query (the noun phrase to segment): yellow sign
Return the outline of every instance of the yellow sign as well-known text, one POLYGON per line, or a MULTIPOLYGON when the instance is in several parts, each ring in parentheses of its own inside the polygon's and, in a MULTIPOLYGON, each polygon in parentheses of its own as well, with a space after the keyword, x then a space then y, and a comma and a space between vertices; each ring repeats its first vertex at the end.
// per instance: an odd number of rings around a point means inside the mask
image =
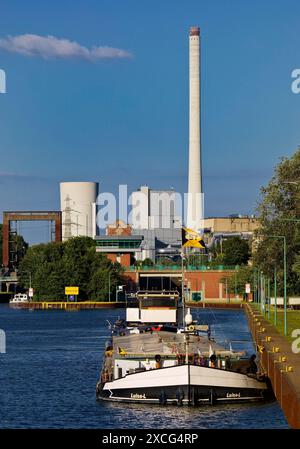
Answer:
POLYGON ((78 295, 79 293, 79 287, 69 286, 67 287, 65 287, 65 294, 68 295, 78 295))

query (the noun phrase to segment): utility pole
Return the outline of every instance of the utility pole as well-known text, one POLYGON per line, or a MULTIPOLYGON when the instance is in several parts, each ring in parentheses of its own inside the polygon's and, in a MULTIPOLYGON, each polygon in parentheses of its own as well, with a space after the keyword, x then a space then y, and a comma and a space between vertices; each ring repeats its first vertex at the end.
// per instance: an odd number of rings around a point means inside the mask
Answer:
POLYGON ((111 272, 109 271, 108 285, 109 293, 109 303, 111 299, 111 297, 110 284, 110 280, 111 272))

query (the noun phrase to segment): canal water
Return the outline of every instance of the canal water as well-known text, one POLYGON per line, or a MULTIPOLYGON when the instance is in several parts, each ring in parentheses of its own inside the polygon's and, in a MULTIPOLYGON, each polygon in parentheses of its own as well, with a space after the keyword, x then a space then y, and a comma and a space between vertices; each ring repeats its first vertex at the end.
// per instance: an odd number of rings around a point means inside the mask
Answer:
MULTIPOLYGON (((15 310, 6 305, 0 305, 0 328, 6 332, 6 353, 0 353, 0 428, 7 428, 173 428, 193 428, 197 429, 234 428, 289 428, 277 402, 258 404, 204 406, 196 408, 169 406, 130 405, 96 402, 95 397, 95 388, 101 365, 103 348, 108 335, 107 321, 113 321, 125 312, 121 310, 101 310, 70 312, 62 311, 35 311, 15 310)), ((242 311, 215 310, 205 309, 194 312, 199 322, 212 324, 212 336, 227 343, 232 340, 232 348, 247 350, 250 356, 254 350, 245 315, 242 311)))

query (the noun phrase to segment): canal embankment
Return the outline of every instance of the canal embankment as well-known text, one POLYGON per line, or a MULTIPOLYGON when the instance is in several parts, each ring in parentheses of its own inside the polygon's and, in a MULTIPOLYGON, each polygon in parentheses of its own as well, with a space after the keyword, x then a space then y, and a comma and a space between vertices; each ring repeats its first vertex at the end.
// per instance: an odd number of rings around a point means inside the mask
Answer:
POLYGON ((50 309, 59 310, 65 310, 69 311, 82 310, 89 309, 89 310, 93 309, 114 308, 121 308, 125 306, 124 302, 106 301, 107 302, 99 301, 72 302, 64 302, 54 301, 50 302, 40 301, 35 301, 37 302, 32 301, 32 302, 17 303, 10 306, 15 308, 41 310, 52 310, 50 309))
POLYGON ((240 299, 240 301, 232 301, 234 300, 226 301, 209 301, 205 300, 207 301, 198 301, 200 302, 192 301, 186 301, 185 304, 186 307, 195 308, 208 308, 227 309, 240 309, 243 307, 243 303, 240 299))
POLYGON ((282 336, 272 324, 264 318, 263 314, 252 305, 244 304, 244 306, 252 336, 260 355, 260 364, 262 369, 267 375, 270 380, 275 396, 281 407, 290 426, 295 429, 300 429, 300 355, 293 352, 291 343, 286 337, 282 336))

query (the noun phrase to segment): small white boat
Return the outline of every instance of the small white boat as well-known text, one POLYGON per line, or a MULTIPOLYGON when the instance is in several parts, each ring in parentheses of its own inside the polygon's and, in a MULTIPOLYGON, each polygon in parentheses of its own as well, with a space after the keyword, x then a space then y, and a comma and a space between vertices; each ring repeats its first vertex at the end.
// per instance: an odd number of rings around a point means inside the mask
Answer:
POLYGON ((29 301, 28 296, 27 294, 19 293, 17 294, 15 294, 13 298, 10 299, 9 304, 13 305, 23 303, 28 303, 29 301))

